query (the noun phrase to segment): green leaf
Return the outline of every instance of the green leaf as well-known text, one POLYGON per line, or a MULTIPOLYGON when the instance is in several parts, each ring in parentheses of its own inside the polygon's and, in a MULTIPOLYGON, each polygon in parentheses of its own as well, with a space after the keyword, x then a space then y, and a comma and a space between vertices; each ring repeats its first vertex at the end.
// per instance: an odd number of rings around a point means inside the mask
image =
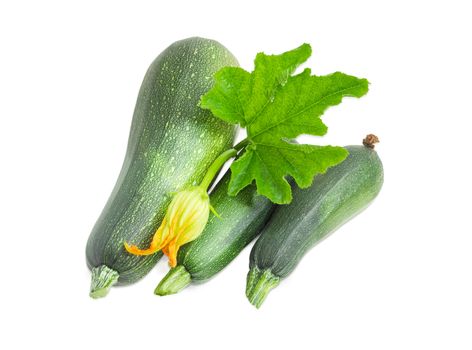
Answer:
POLYGON ((251 74, 239 67, 227 67, 220 70, 215 74, 216 85, 202 97, 200 104, 201 108, 211 109, 214 115, 230 123, 239 124, 244 128, 250 120, 251 116, 254 116, 269 103, 277 89, 286 82, 288 78, 298 66, 307 60, 311 54, 311 47, 307 44, 303 44, 298 48, 280 55, 266 55, 262 53, 257 54, 255 61, 255 71, 251 74))
POLYGON ((349 153, 342 147, 305 145, 292 144, 285 141, 276 141, 271 143, 261 143, 249 145, 243 155, 231 164, 232 175, 228 191, 229 195, 235 195, 242 189, 256 180, 257 192, 267 197, 275 203, 282 204, 290 203, 292 198, 290 185, 285 178, 285 174, 290 174, 301 188, 305 188, 311 185, 314 173, 324 173, 327 168, 344 160, 349 153))
POLYGON ((211 109, 214 115, 227 122, 233 124, 240 124, 243 128, 246 125, 244 117, 245 113, 243 107, 247 102, 244 98, 246 95, 248 99, 251 92, 245 92, 250 86, 251 74, 241 68, 235 67, 227 67, 218 71, 215 75, 215 81, 219 82, 201 98, 200 105, 202 108, 211 109))
POLYGON ((292 75, 297 67, 308 59, 311 54, 311 48, 307 43, 298 48, 280 55, 267 55, 260 53, 256 56, 254 72, 250 73, 240 68, 229 67, 221 69, 215 76, 215 86, 201 99, 201 107, 211 110, 214 115, 230 123, 239 124, 247 129, 248 145, 242 155, 231 165, 232 175, 229 187, 229 193, 234 196, 245 187, 255 181, 259 193, 280 204, 289 203, 291 199, 291 190, 285 176, 292 176, 299 187, 304 188, 310 186, 315 175, 344 160, 348 152, 340 147, 305 145, 294 144, 287 141, 302 134, 322 136, 327 132, 327 128, 320 118, 327 108, 339 104, 345 96, 360 97, 368 92, 368 83, 366 79, 361 79, 338 72, 324 76, 314 76, 308 68, 298 75, 292 75))

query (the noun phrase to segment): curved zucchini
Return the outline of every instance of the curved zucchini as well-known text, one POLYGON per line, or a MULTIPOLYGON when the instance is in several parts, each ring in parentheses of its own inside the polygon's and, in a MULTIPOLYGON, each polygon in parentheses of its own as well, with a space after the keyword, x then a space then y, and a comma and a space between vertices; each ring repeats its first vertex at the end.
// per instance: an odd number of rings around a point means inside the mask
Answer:
POLYGON ((383 183, 383 168, 379 157, 373 149, 363 146, 348 146, 349 157, 340 164, 331 168, 325 173, 316 177, 312 186, 307 189, 301 189, 296 186, 293 190, 293 200, 290 205, 277 207, 253 248, 250 255, 250 270, 247 277, 246 295, 251 303, 257 307, 261 305, 272 288, 276 287, 281 279, 289 275, 295 268, 307 251, 366 207, 378 195, 383 183))
POLYGON ((228 186, 230 179, 230 171, 228 171, 210 195, 210 202, 220 217, 211 216, 202 234, 195 240, 185 245, 179 250, 176 267, 172 268, 155 289, 155 294, 163 296, 177 293, 192 282, 202 282, 212 277, 230 263, 259 233, 269 218, 275 205, 265 197, 258 195, 254 185, 248 187, 236 196, 228 196, 228 186))
POLYGON ((161 253, 143 257, 131 255, 123 248, 124 240, 142 247, 148 245, 163 217, 170 200, 170 193, 201 181, 208 167, 219 154, 231 146, 235 135, 235 128, 212 116, 209 112, 198 107, 200 96, 211 88, 213 74, 222 67, 237 65, 237 61, 229 51, 216 41, 200 38, 188 38, 174 43, 159 55, 148 69, 140 89, 134 113, 125 159, 117 181, 108 201, 92 231, 87 243, 86 252, 87 262, 92 271, 91 297, 100 297, 106 295, 110 287, 117 282, 124 284, 133 283, 148 273, 162 255, 161 253))

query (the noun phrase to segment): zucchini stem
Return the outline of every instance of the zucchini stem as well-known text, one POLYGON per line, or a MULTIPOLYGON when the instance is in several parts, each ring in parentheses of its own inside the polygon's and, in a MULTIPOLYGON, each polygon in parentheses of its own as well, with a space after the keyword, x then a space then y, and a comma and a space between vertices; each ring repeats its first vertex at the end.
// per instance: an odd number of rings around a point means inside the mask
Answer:
POLYGON ((379 142, 379 138, 376 135, 372 134, 368 134, 363 140, 363 145, 367 147, 373 149, 375 148, 375 144, 379 142))
POLYGON ((222 166, 230 159, 236 156, 238 151, 234 148, 231 148, 219 155, 215 160, 210 166, 207 171, 200 185, 203 189, 204 188, 207 192, 210 185, 215 177, 218 173, 222 166))
POLYGON ((154 293, 159 296, 163 296, 177 293, 186 287, 191 283, 191 277, 190 273, 186 270, 184 266, 178 265, 170 270, 167 274, 161 281, 155 289, 154 293))
POLYGON ((251 304, 258 308, 260 307, 266 298, 270 291, 278 285, 280 281, 279 277, 272 274, 270 270, 260 270, 256 267, 250 268, 247 278, 246 295, 251 304))
POLYGON ((100 266, 92 268, 92 278, 89 296, 95 299, 103 297, 107 295, 111 287, 117 282, 119 277, 119 273, 105 265, 100 265, 100 266))

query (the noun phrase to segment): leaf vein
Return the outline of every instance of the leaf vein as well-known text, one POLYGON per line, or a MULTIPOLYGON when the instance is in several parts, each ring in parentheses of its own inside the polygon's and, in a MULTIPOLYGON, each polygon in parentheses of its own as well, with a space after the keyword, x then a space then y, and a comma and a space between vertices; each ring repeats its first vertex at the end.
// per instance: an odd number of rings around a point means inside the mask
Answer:
MULTIPOLYGON (((279 126, 284 123, 288 120, 297 116, 312 108, 323 101, 324 100, 334 95, 342 93, 346 91, 354 89, 362 85, 364 85, 360 83, 353 86, 352 86, 348 88, 342 89, 332 93, 324 96, 320 99, 313 103, 305 107, 301 110, 293 114, 292 114, 278 122, 260 131, 257 134, 249 136, 253 139, 262 134, 274 128, 279 126)), ((320 118, 318 115, 316 118, 320 118)))

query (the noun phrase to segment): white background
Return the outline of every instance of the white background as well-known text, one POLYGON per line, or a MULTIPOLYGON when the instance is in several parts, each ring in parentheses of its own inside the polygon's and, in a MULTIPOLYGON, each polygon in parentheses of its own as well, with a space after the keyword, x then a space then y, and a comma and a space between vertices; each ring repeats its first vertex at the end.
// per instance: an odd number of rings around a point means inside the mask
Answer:
POLYGON ((169 1, 165 2, 77 1, 0 1, 0 223, 1 245, 0 329, 2 348, 165 349, 254 349, 472 349, 472 260, 470 140, 472 61, 468 1, 289 1, 283 2, 169 1), (337 70, 371 80, 370 93, 360 100, 348 100, 327 112, 324 119, 331 129, 327 137, 307 141, 337 145, 358 144, 366 133, 375 132, 381 139, 378 150, 385 167, 385 187, 371 207, 312 250, 292 275, 275 288, 259 311, 249 304, 244 295, 249 249, 245 250, 225 271, 203 286, 191 287, 176 296, 160 298, 151 293, 167 269, 164 258, 146 278, 131 287, 114 288, 106 299, 92 300, 88 296, 90 274, 84 259, 85 242, 113 186, 121 166, 137 93, 146 69, 153 59, 173 41, 196 35, 216 39, 229 48, 249 71, 256 52, 280 53, 308 41, 315 51, 308 64, 316 74, 326 74, 337 70))

